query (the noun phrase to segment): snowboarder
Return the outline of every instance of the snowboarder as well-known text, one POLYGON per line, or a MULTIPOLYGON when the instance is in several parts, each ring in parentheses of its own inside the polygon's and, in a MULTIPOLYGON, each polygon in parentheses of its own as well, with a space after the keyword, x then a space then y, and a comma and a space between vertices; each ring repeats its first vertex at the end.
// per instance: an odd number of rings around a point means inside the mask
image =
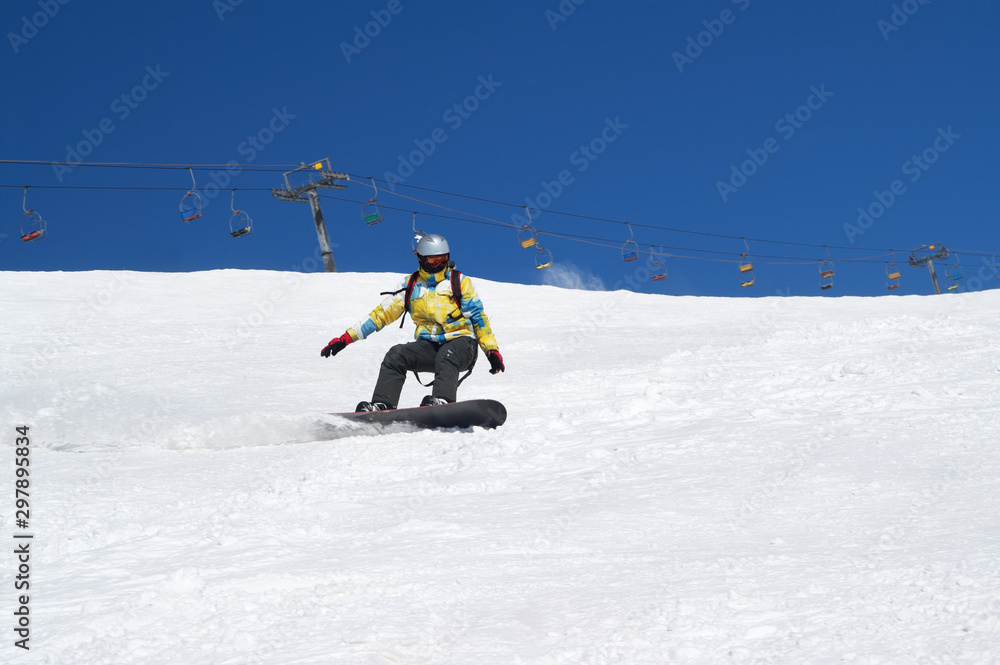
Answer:
POLYGON ((445 238, 437 234, 421 236, 416 249, 420 269, 404 279, 399 290, 382 294, 389 296, 364 320, 330 342, 321 352, 322 357, 334 356, 355 341, 364 339, 409 312, 416 326, 415 341, 393 346, 385 355, 371 401, 361 401, 355 412, 389 410, 397 407, 407 371, 434 372, 432 395, 424 396, 421 407, 456 402, 460 371, 470 372, 478 354, 477 343, 484 350, 493 374, 505 371, 503 359, 480 300, 469 278, 461 274, 450 259, 450 248, 445 238))

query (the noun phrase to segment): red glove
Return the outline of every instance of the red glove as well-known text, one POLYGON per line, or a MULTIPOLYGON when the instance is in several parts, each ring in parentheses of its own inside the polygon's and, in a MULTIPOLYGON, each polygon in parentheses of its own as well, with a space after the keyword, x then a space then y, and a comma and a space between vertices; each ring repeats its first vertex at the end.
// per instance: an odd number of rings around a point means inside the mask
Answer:
POLYGON ((349 332, 345 332, 343 335, 330 341, 328 345, 322 349, 321 354, 322 357, 327 357, 334 356, 345 348, 354 341, 349 332))
POLYGON ((491 350, 486 353, 487 358, 491 366, 490 374, 495 374, 499 372, 504 372, 505 368, 502 356, 498 350, 491 350))

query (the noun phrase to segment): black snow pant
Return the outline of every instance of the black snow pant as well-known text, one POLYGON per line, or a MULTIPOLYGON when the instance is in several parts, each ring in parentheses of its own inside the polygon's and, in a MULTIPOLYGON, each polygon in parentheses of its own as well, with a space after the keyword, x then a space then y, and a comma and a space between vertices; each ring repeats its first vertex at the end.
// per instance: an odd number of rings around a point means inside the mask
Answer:
POLYGON ((475 338, 466 336, 457 338, 440 344, 426 340, 422 340, 393 346, 385 355, 371 402, 382 402, 392 408, 397 408, 407 371, 434 372, 432 396, 454 402, 457 398, 459 374, 471 368, 477 358, 478 344, 475 338))

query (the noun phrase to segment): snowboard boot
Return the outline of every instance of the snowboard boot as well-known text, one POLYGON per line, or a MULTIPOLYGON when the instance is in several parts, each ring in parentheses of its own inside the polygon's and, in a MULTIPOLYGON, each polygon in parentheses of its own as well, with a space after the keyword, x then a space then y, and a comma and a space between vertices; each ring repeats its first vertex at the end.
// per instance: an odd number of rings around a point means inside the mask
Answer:
POLYGON ((426 395, 422 400, 420 404, 421 407, 428 406, 444 405, 449 403, 446 399, 432 396, 433 395, 426 395))
POLYGON ((374 402, 362 401, 356 406, 355 412, 367 412, 391 410, 391 407, 381 402, 374 402))

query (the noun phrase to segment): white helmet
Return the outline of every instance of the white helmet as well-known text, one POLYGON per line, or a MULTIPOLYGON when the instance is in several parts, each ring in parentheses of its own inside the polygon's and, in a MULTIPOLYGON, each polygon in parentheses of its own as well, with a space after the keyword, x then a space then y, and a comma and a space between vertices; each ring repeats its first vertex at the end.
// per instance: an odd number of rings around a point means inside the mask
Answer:
POLYGON ((423 257, 449 254, 450 250, 447 240, 442 236, 438 234, 429 234, 421 237, 418 242, 416 251, 417 255, 423 257))
POLYGON ((421 237, 417 245, 416 252, 420 266, 428 273, 433 274, 443 270, 451 265, 450 258, 450 249, 447 241, 443 236, 436 234, 429 234, 421 237), (438 259, 432 263, 427 260, 427 257, 445 257, 442 259, 438 259))

